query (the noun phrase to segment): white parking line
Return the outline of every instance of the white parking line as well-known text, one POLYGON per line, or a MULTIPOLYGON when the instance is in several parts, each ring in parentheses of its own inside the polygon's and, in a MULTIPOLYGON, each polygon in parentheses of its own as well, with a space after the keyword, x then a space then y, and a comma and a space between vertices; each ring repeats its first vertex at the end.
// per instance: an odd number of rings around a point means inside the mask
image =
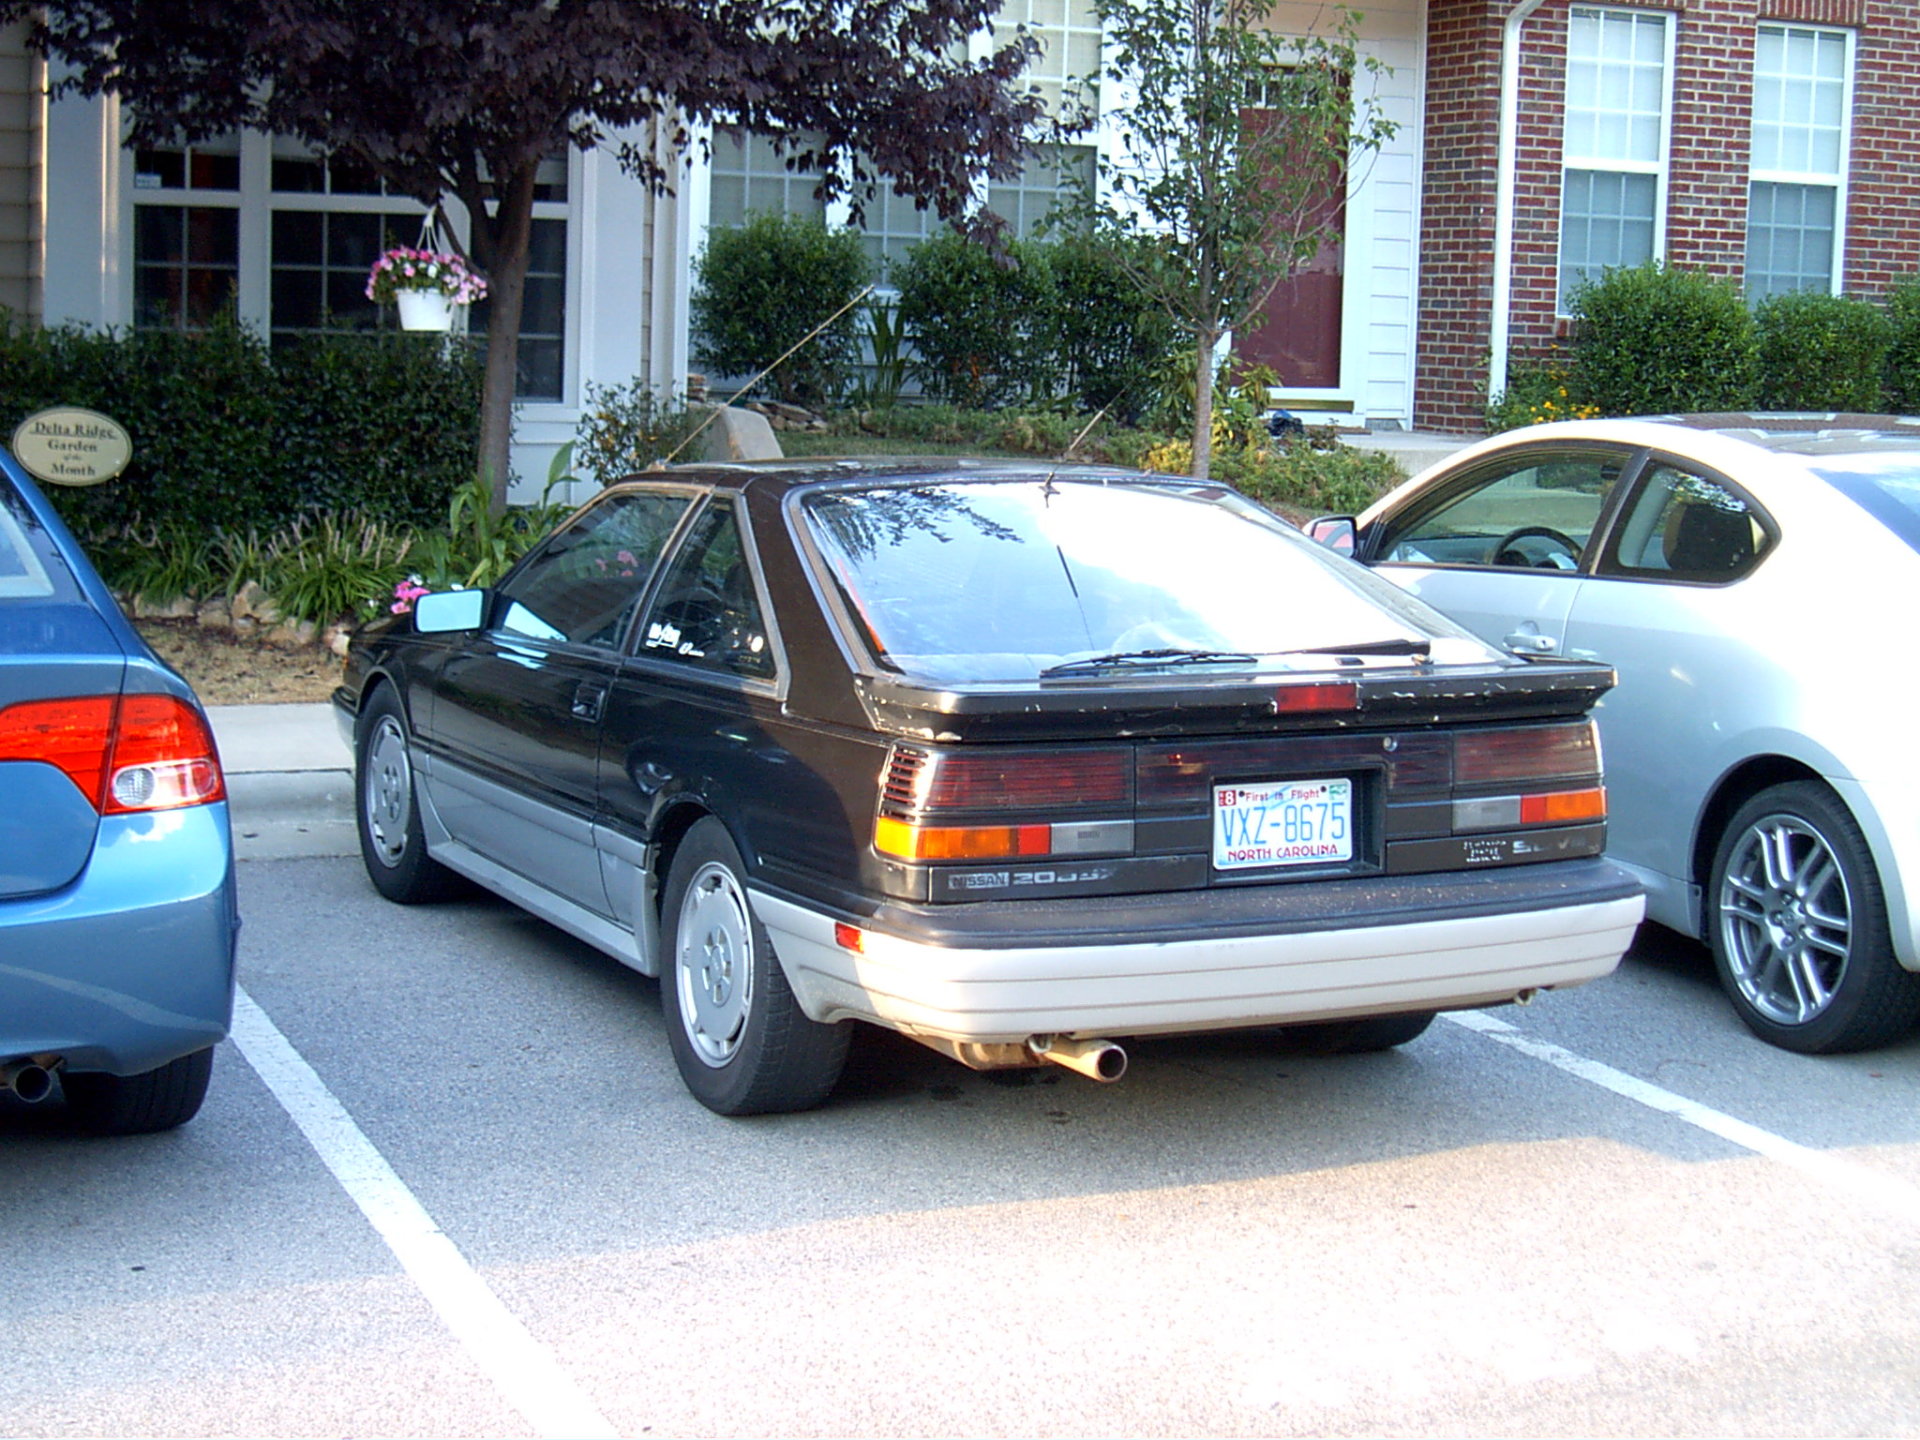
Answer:
POLYGON ((1799 1144, 1553 1044, 1529 1038, 1513 1026, 1482 1011, 1447 1012, 1441 1018, 1557 1068, 1566 1073, 1770 1159, 1789 1165, 1824 1185, 1903 1220, 1920 1220, 1920 1187, 1841 1158, 1799 1144))
POLYGON ((231 1038, 339 1182, 485 1375, 540 1436, 612 1437, 618 1433, 559 1365, 549 1348, 529 1332, 470 1265, 314 1071, 244 990, 237 990, 231 1038))

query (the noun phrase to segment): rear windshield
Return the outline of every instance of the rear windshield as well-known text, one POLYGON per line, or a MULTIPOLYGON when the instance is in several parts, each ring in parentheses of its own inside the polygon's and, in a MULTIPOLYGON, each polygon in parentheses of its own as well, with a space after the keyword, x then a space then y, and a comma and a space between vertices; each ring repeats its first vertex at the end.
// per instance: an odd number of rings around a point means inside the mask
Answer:
POLYGON ((1494 657, 1479 641, 1362 568, 1327 551, 1227 489, 1199 483, 1033 477, 816 492, 803 502, 809 523, 877 661, 917 676, 951 683, 1027 679, 1075 662, 1158 651, 1252 655, 1263 669, 1328 669, 1339 663, 1330 656, 1300 653, 1338 645, 1401 651, 1352 663, 1407 663, 1407 648, 1431 644, 1433 660, 1482 663, 1494 657))
POLYGON ((1814 469, 1816 473, 1878 519, 1915 550, 1920 552, 1920 453, 1910 451, 1878 454, 1866 453, 1841 456, 1822 456, 1814 469))
POLYGON ((77 588, 48 534, 4 475, 0 475, 0 603, 56 601, 70 603, 80 598, 77 588))

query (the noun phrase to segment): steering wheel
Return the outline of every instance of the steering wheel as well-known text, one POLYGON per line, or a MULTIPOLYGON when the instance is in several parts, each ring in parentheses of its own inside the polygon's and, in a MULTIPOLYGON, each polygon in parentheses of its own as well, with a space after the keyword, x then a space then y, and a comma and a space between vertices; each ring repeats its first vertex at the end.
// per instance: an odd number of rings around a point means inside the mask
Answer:
POLYGON ((1580 545, 1564 533, 1545 525, 1529 525, 1514 529, 1496 541, 1486 553, 1484 563, 1490 564, 1559 570, 1572 570, 1578 568, 1581 552, 1580 545), (1545 549, 1537 558, 1517 546, 1519 542, 1529 539, 1545 540, 1564 554, 1545 549))

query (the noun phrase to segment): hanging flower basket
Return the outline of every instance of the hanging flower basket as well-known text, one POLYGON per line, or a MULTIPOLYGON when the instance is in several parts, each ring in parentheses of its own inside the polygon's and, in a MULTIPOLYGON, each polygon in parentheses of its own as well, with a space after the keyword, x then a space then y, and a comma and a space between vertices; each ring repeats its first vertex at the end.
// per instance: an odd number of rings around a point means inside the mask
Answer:
POLYGON ((367 297, 379 304, 398 304, 403 329, 445 332, 451 328, 454 306, 471 304, 487 295, 487 283, 457 254, 430 249, 399 247, 383 253, 371 268, 366 288, 367 297))

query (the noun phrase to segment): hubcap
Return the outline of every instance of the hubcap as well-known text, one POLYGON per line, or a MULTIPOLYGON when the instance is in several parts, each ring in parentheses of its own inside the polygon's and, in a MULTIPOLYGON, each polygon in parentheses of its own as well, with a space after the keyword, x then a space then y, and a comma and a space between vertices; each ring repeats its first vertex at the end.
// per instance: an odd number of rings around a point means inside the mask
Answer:
POLYGON ((376 858, 391 869, 404 858, 412 799, 411 775, 404 734, 396 718, 385 714, 377 720, 366 753, 362 803, 368 835, 376 858))
POLYGON ((695 1053, 707 1065, 718 1068, 729 1062, 741 1046, 753 999, 753 963, 751 922, 744 894, 728 867, 711 861, 695 873, 682 906, 677 927, 675 978, 682 1024, 695 1053))
POLYGON ((1803 818, 1777 814, 1758 821, 1741 836, 1730 856, 1718 900, 1721 935, 1733 980, 1746 1001, 1765 1019, 1784 1025, 1800 1025, 1815 1019, 1829 1006, 1844 977, 1850 953, 1852 908, 1846 877, 1829 842, 1803 818))

